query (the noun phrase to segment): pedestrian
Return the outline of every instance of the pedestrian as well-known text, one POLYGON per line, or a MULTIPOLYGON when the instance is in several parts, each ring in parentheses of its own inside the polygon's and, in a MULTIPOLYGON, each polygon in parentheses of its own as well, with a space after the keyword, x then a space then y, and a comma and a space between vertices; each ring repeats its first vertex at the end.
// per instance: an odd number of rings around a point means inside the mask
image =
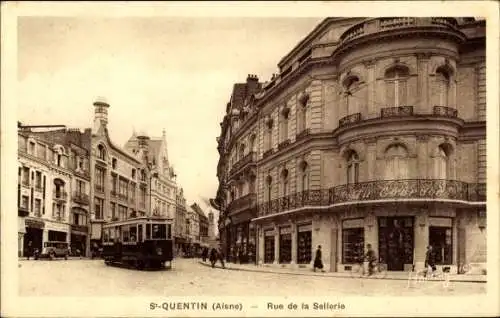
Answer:
POLYGON ((28 244, 26 251, 27 256, 27 260, 29 260, 32 255, 33 251, 32 241, 29 241, 28 244))
POLYGON ((323 272, 324 272, 323 267, 322 256, 321 249, 321 245, 318 245, 318 249, 317 247, 314 263, 313 268, 314 273, 315 272, 317 267, 319 269, 323 272))
POLYGON ((210 254, 209 259, 211 263, 211 267, 214 268, 215 266, 215 264, 217 260, 217 250, 214 248, 212 248, 210 254))
POLYGON ((205 247, 202 254, 203 260, 203 262, 206 262, 208 255, 208 249, 209 248, 205 247))
POLYGON ((367 251, 365 255, 365 259, 368 263, 368 274, 369 276, 373 274, 375 266, 376 258, 377 260, 375 252, 372 248, 371 244, 367 244, 367 251))
POLYGON ((433 275, 436 270, 435 259, 435 258, 433 250, 432 245, 428 245, 430 246, 427 246, 427 250, 425 259, 425 263, 424 265, 426 269, 425 274, 426 277, 429 267, 431 268, 432 272, 433 275))
POLYGON ((217 254, 221 263, 223 269, 224 267, 225 269, 224 256, 224 255, 221 248, 218 248, 217 254))

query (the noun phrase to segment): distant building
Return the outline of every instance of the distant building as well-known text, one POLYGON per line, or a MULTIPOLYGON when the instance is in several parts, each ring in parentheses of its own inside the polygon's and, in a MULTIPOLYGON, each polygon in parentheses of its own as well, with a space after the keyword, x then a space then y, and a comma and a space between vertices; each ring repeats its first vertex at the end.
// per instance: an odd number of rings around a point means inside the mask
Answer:
POLYGON ((208 247, 209 239, 208 231, 209 227, 209 220, 201 208, 197 203, 192 203, 191 207, 198 215, 199 235, 198 239, 199 243, 198 245, 200 249, 201 248, 208 247))
POLYGON ((187 251, 188 240, 189 230, 187 221, 188 219, 186 204, 186 198, 185 200, 183 189, 179 188, 176 194, 176 207, 175 211, 174 234, 174 238, 176 250, 176 255, 183 256, 187 251))
POLYGON ((36 128, 41 126, 24 126, 20 125, 18 133, 18 160, 19 164, 18 203, 20 220, 19 241, 18 251, 20 256, 24 255, 31 240, 33 248, 42 249, 44 241, 61 241, 70 243, 72 252, 80 251, 83 256, 88 251, 89 229, 88 223, 89 219, 90 163, 90 154, 91 132, 89 128, 83 132, 77 129, 66 129, 36 128))

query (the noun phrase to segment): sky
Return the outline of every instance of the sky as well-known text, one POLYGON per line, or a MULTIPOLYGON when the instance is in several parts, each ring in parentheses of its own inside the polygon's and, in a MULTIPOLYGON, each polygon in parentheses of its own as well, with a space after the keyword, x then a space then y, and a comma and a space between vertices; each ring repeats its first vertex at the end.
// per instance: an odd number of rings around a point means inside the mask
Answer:
POLYGON ((73 128, 92 127, 93 103, 97 97, 104 97, 109 102, 108 127, 111 140, 122 147, 134 131, 147 133, 150 137, 160 137, 165 128, 170 162, 176 170, 178 185, 183 188, 188 203, 199 202, 202 207, 208 207, 205 200, 215 196, 218 184, 216 169, 219 157, 215 138, 220 134, 220 125, 235 82, 245 82, 247 74, 256 74, 262 82, 269 80, 272 74, 278 72, 277 63, 324 18, 249 18, 125 17, 115 18, 19 17, 18 22, 18 120, 25 124, 63 124, 73 128))

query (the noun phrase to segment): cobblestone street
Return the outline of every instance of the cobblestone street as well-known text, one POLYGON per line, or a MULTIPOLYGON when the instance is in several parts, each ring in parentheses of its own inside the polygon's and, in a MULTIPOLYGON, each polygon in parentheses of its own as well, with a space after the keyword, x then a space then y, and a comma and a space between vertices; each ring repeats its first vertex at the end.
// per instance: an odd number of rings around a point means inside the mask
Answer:
POLYGON ((340 295, 355 296, 374 296, 465 295, 486 294, 486 283, 453 282, 447 290, 441 282, 427 282, 408 289, 408 282, 404 280, 366 279, 308 276, 293 276, 276 273, 260 273, 244 271, 225 270, 217 268, 213 269, 199 264, 197 259, 175 259, 172 271, 138 271, 124 268, 108 267, 100 260, 85 260, 29 261, 20 261, 19 276, 20 296, 94 296, 188 296, 289 296, 293 295, 308 296, 336 296, 340 295))

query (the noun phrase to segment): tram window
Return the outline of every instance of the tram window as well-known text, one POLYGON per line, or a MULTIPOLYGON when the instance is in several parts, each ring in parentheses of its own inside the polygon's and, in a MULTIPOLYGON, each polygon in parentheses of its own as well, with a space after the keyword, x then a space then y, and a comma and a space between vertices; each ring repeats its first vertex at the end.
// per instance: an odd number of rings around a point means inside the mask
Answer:
POLYGON ((132 242, 136 242, 137 240, 137 230, 136 226, 131 226, 129 231, 130 233, 130 241, 132 242))
POLYGON ((110 228, 109 231, 110 231, 109 236, 109 241, 112 242, 115 240, 115 228, 110 228))
POLYGON ((167 224, 167 230, 166 237, 167 239, 171 239, 171 224, 167 224))
POLYGON ((129 232, 128 228, 123 228, 122 232, 123 234, 123 242, 129 242, 129 232))
POLYGON ((108 242, 109 240, 109 229, 105 228, 107 229, 104 229, 103 234, 103 240, 104 242, 108 242))
POLYGON ((138 240, 136 241, 141 242, 142 242, 143 238, 143 227, 141 223, 139 226, 138 224, 138 240))
POLYGON ((151 224, 146 224, 146 239, 150 239, 151 237, 151 224))
POLYGON ((153 226, 152 235, 152 239, 165 239, 166 237, 166 224, 154 224, 153 226))

